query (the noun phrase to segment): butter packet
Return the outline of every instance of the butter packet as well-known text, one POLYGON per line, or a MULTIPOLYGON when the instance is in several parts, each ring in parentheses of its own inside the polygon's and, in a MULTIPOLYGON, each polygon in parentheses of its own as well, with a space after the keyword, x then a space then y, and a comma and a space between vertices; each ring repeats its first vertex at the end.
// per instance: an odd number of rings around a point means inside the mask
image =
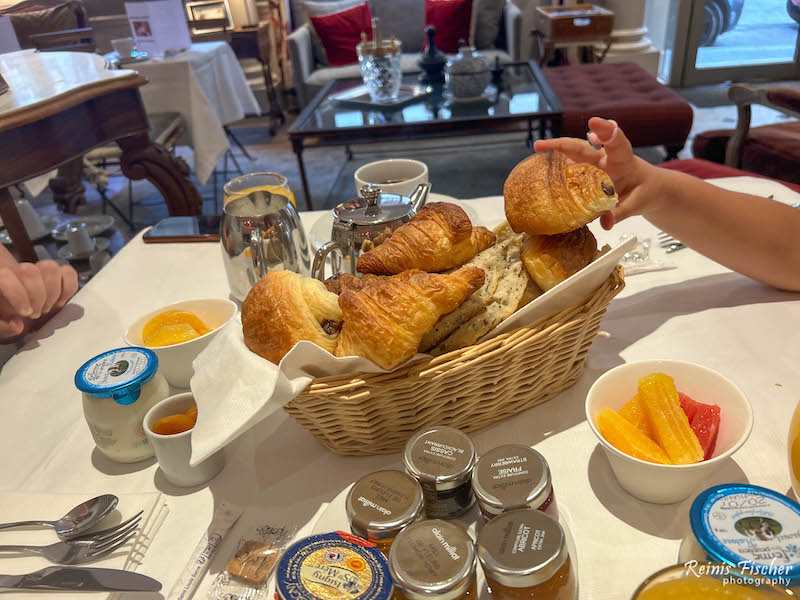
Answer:
POLYGON ((247 537, 240 539, 235 552, 226 565, 225 570, 217 575, 208 593, 209 598, 215 600, 257 600, 267 598, 269 580, 283 552, 296 533, 296 527, 292 525, 275 526, 264 525, 246 533, 247 537))

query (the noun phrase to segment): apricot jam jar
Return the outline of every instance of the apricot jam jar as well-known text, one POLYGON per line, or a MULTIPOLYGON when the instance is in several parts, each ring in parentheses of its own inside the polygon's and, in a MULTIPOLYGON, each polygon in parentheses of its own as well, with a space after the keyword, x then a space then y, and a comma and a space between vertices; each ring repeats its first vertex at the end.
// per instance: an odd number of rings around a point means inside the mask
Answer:
POLYGON ((462 526, 448 521, 435 519, 422 521, 411 525, 399 533, 391 548, 389 558, 389 568, 397 595, 400 599, 413 600, 476 600, 476 554, 473 540, 462 526))
POLYGON ((424 505, 422 488, 416 479, 399 470, 385 470, 369 474, 355 483, 348 494, 345 505, 352 533, 375 543, 387 555, 394 539, 403 528, 421 519, 424 514, 424 505))
POLYGON ((506 511, 518 508, 530 508, 545 511, 556 517, 553 487, 548 463, 540 453, 528 446, 515 444, 501 446, 487 452, 480 457, 473 472, 472 485, 479 506, 484 517, 488 520, 506 511))
POLYGON ((473 505, 474 499, 471 484, 472 473, 476 462, 476 454, 475 449, 469 437, 456 429, 444 426, 432 426, 416 432, 406 444, 403 459, 406 472, 419 481, 423 491, 426 516, 431 519, 451 519, 461 516, 473 505))
POLYGON ((559 523, 554 518, 539 510, 517 509, 501 514, 485 524, 478 537, 477 552, 493 600, 573 600, 577 590, 577 579, 569 555, 564 532, 559 523))

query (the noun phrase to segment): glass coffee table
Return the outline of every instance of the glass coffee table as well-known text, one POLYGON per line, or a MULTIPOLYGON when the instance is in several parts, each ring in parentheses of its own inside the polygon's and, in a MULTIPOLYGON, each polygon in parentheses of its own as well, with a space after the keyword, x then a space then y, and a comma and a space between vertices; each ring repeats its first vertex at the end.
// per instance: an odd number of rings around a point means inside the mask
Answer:
MULTIPOLYGON (((303 159, 303 149, 309 145, 344 145, 348 159, 352 158, 350 144, 464 135, 491 134, 510 131, 526 131, 528 144, 532 146, 535 129, 541 138, 559 136, 563 117, 562 106, 539 66, 533 62, 505 64, 501 90, 491 84, 480 99, 457 101, 450 98, 442 86, 432 87, 431 92, 416 99, 392 106, 367 106, 337 99, 347 95, 348 91, 362 85, 361 79, 336 79, 326 85, 304 109, 289 129, 289 136, 298 162, 308 211, 313 209, 303 159)), ((417 73, 404 75, 403 85, 417 84, 417 73)))

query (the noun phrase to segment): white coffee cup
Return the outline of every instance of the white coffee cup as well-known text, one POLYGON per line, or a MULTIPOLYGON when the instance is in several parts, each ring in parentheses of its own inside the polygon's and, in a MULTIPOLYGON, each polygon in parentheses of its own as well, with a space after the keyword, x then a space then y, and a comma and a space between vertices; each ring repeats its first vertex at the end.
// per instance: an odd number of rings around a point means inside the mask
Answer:
POLYGON ((43 237, 47 231, 41 218, 37 212, 28 201, 27 199, 19 199, 16 203, 17 210, 30 239, 37 239, 43 237))
POLYGON ((167 416, 184 413, 195 404, 192 392, 186 392, 169 397, 152 407, 146 414, 143 422, 145 434, 153 448, 160 467, 168 481, 177 487, 190 487, 202 484, 215 477, 224 468, 225 460, 223 449, 217 452, 196 466, 191 468, 190 463, 192 447, 191 442, 192 430, 170 435, 153 433, 152 427, 160 419, 167 416))
POLYGON ((90 236, 84 223, 80 223, 70 227, 67 234, 67 244, 70 251, 73 256, 85 256, 90 254, 95 248, 95 240, 90 236))
POLYGON ((137 49, 137 43, 135 39, 131 37, 112 39, 111 44, 115 51, 119 54, 120 58, 130 58, 137 49))
POLYGON ((419 161, 408 159, 387 159, 366 164, 356 170, 354 177, 357 194, 360 193, 361 187, 368 184, 378 184, 381 188, 382 192, 410 196, 418 184, 429 182, 429 174, 427 165, 419 161))

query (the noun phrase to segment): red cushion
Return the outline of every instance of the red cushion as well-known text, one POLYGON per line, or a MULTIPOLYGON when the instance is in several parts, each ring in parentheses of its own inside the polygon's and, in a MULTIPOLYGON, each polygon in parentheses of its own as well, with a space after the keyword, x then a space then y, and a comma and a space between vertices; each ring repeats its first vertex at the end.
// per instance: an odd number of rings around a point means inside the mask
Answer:
POLYGON ((358 62, 356 47, 361 40, 361 32, 366 31, 370 40, 372 36, 371 29, 371 21, 372 17, 369 5, 365 3, 343 11, 323 16, 310 16, 309 19, 323 46, 330 66, 339 66, 351 64, 358 62))
MULTIPOLYGON (((473 0, 425 0, 425 12, 424 25, 434 25, 436 30, 435 43, 440 50, 446 53, 455 53, 459 51, 459 40, 470 41, 470 35, 473 0)), ((427 39, 423 45, 427 48, 427 39)))
POLYGON ((794 191, 800 192, 800 185, 779 179, 775 179, 721 164, 702 159, 683 159, 664 162, 658 165, 660 167, 678 171, 704 179, 744 176, 756 177, 775 180, 785 185, 794 191))

